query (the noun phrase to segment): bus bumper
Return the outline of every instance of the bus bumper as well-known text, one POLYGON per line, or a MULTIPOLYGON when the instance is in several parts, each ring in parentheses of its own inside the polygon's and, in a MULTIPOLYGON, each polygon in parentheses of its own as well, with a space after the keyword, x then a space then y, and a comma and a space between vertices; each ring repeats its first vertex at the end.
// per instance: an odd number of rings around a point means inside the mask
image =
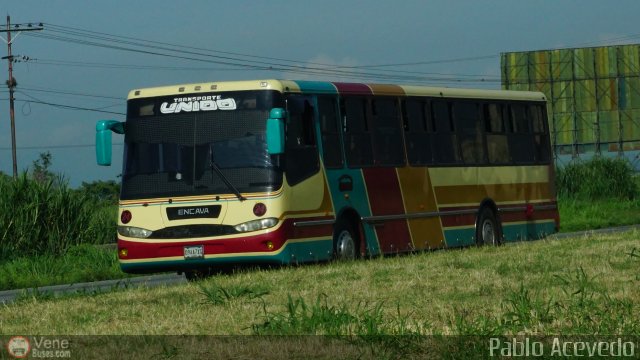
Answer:
POLYGON ((227 237, 208 239, 162 240, 118 238, 118 255, 121 268, 126 273, 146 273, 172 271, 182 271, 238 265, 282 265, 296 263, 324 261, 331 258, 333 249, 332 235, 308 234, 300 234, 284 226, 272 231, 266 231, 243 237, 227 237), (192 257, 190 253, 193 248, 200 248, 201 256, 192 257))

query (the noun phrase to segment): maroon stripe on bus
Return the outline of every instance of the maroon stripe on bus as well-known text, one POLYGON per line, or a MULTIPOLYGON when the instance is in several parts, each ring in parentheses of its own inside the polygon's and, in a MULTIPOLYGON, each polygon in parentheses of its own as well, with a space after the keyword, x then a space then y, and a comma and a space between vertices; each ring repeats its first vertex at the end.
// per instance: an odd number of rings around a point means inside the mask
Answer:
POLYGON ((197 240, 185 242, 173 242, 169 240, 161 240, 151 243, 142 243, 119 239, 118 248, 128 248, 129 254, 125 259, 135 260, 142 259, 151 259, 161 257, 169 257, 184 256, 184 246, 199 245, 204 245, 205 255, 235 253, 240 257, 242 253, 263 252, 268 255, 273 251, 280 249, 288 238, 289 240, 318 237, 324 237, 330 239, 333 235, 333 228, 331 224, 326 225, 303 227, 295 227, 293 222, 319 220, 329 220, 333 217, 312 217, 308 218, 288 219, 278 229, 267 233, 239 238, 197 240), (266 246, 266 241, 272 241, 273 249, 269 250, 266 246))
MULTIPOLYGON (((405 213, 400 185, 398 179, 395 168, 387 167, 374 167, 362 169, 366 185, 372 216, 396 215, 405 213)), ((407 221, 404 219, 400 220, 388 220, 375 225, 376 232, 378 236, 381 250, 386 253, 412 250, 412 244, 407 221)))
POLYGON ((332 84, 337 88, 339 94, 362 95, 371 95, 372 91, 370 87, 365 84, 357 83, 343 83, 337 82, 332 84))

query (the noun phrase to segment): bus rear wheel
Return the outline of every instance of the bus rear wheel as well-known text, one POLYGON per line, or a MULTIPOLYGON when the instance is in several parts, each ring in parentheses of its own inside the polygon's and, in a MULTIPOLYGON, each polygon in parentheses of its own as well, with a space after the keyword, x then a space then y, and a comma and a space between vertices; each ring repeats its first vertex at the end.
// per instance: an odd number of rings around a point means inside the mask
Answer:
POLYGON ((493 211, 488 207, 483 207, 479 214, 476 231, 476 241, 479 246, 489 245, 496 246, 500 245, 502 242, 502 236, 501 227, 493 211))
POLYGON ((334 232, 334 259, 339 261, 346 260, 354 260, 357 256, 358 243, 356 234, 351 224, 344 221, 337 222, 334 232))

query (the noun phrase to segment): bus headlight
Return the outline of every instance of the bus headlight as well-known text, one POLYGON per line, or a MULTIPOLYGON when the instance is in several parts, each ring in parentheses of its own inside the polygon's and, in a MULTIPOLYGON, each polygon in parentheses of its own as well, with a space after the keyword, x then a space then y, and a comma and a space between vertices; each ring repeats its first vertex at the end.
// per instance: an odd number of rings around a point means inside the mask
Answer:
POLYGON ((151 236, 152 232, 153 231, 141 228, 129 226, 118 226, 118 233, 122 235, 127 237, 138 238, 147 238, 151 236))
POLYGON ((273 227, 278 223, 278 218, 266 218, 264 219, 255 220, 239 224, 234 227, 236 231, 241 232, 247 232, 261 230, 273 227))

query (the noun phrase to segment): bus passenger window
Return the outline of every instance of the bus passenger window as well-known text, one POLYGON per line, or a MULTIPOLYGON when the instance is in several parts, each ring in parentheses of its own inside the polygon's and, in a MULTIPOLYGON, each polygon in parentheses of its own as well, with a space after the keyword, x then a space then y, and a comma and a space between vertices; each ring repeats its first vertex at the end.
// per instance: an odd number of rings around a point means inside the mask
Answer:
POLYGON ((451 104, 445 101, 437 100, 432 102, 432 114, 434 121, 436 131, 435 152, 435 159, 438 164, 453 164, 460 163, 462 159, 461 160, 457 137, 454 131, 454 125, 451 116, 451 104))
POLYGON ((373 165, 373 156, 371 134, 369 130, 367 114, 367 99, 362 97, 350 97, 341 100, 341 108, 343 109, 344 123, 344 144, 347 161, 349 167, 354 168, 373 165))
POLYGON ((402 140, 401 125, 397 103, 397 99, 393 98, 379 98, 371 100, 371 107, 373 118, 374 162, 376 165, 389 166, 398 166, 404 164, 404 149, 402 140))
POLYGON ((478 110, 478 104, 474 102, 457 102, 453 104, 453 115, 459 138, 463 161, 466 164, 476 165, 485 163, 484 148, 484 142, 483 137, 484 133, 479 111, 478 110))
POLYGON ((410 165, 422 166, 433 163, 433 152, 432 147, 435 140, 434 133, 433 119, 427 102, 414 99, 403 101, 403 121, 405 129, 405 138, 407 157, 410 165))
POLYGON ((290 185, 294 185, 306 179, 319 171, 319 166, 318 153, 315 139, 314 124, 314 109, 311 98, 302 96, 290 96, 287 100, 287 104, 288 118, 286 130, 285 153, 286 153, 285 174, 290 185))
POLYGON ((486 127, 486 131, 488 158, 490 164, 506 164, 510 162, 510 157, 507 137, 504 125, 503 106, 500 104, 484 104, 484 116, 486 127))
POLYGON ((512 159, 515 164, 529 164, 534 162, 533 139, 529 126, 529 115, 526 107, 522 104, 511 104, 509 107, 509 117, 510 131, 508 135, 509 149, 512 159))
POLYGON ((529 113, 531 119, 534 139, 535 159, 537 163, 548 163, 551 159, 550 148, 549 144, 550 140, 548 132, 546 130, 546 119, 544 115, 545 113, 541 105, 531 105, 529 108, 529 113))
POLYGON ((526 109, 523 105, 515 104, 510 106, 510 112, 511 118, 510 116, 511 129, 513 133, 529 133, 529 126, 527 116, 526 109))
POLYGON ((317 98, 323 150, 323 157, 324 163, 327 168, 339 168, 343 166, 342 149, 339 137, 338 116, 337 117, 336 99, 329 97, 319 97, 317 98))

